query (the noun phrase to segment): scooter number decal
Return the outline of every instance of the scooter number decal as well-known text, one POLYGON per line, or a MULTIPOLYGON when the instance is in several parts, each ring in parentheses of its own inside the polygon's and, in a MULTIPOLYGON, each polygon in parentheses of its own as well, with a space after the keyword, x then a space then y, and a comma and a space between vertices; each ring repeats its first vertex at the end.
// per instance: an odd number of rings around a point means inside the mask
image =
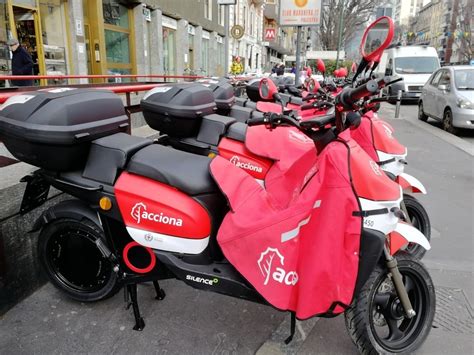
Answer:
POLYGON ((364 226, 369 228, 374 227, 375 223, 374 221, 367 218, 364 218, 364 226))

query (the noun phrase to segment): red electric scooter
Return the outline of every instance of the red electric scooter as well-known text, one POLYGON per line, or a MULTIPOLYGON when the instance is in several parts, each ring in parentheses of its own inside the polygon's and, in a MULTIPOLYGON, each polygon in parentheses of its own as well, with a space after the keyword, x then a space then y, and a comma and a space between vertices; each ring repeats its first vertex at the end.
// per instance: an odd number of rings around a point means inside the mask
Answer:
MULTIPOLYGON (((300 122, 287 115, 268 114, 250 121, 250 125, 263 125, 277 132, 285 125, 292 126, 312 140, 318 152, 316 163, 308 167, 304 156, 290 167, 295 173, 274 180, 274 190, 291 188, 293 199, 285 206, 274 206, 271 193, 264 190, 251 176, 222 157, 210 158, 176 150, 119 132, 126 129, 126 120, 114 95, 95 91, 41 92, 25 100, 13 100, 0 110, 0 138, 15 157, 42 168, 23 180, 28 181, 22 205, 22 214, 43 203, 50 185, 77 198, 61 202, 47 210, 36 223, 34 229, 40 230, 38 256, 51 282, 71 297, 81 301, 92 301, 111 296, 123 285, 135 316, 135 329, 140 330, 145 326, 137 302, 137 283, 153 280, 159 300, 165 296, 158 283, 160 279, 177 278, 196 288, 260 302, 292 312, 292 335, 296 318, 304 319, 313 316, 334 316, 344 312, 349 333, 360 352, 411 352, 422 344, 429 332, 434 317, 435 301, 434 287, 428 272, 420 262, 398 250, 412 241, 429 248, 429 242, 414 228, 399 221, 402 216, 399 206, 402 195, 399 186, 386 177, 370 157, 345 133, 355 123, 344 119, 344 111, 351 111, 355 102, 376 90, 377 82, 373 81, 354 89, 346 89, 338 97, 336 114, 300 122), (78 109, 82 106, 95 109, 87 119, 78 109)), ((272 143, 267 141, 260 150, 272 152, 272 143)), ((255 132, 252 139, 258 141, 259 133, 255 132)), ((248 129, 263 130, 263 126, 248 129)))

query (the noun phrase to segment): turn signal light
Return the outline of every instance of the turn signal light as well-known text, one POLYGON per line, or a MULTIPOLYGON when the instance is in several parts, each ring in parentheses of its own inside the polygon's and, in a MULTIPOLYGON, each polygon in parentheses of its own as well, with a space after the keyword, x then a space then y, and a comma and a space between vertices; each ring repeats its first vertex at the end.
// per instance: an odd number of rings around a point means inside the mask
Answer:
POLYGON ((99 205, 101 209, 107 211, 111 209, 112 208, 112 204, 111 200, 107 197, 102 197, 99 202, 99 205))

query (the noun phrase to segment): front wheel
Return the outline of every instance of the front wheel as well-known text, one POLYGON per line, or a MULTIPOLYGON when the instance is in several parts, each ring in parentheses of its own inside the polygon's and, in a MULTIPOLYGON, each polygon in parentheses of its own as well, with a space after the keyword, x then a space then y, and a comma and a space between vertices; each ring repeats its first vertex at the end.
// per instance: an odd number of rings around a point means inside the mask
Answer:
MULTIPOLYGON (((405 193, 403 196, 403 202, 405 205, 406 210, 412 226, 419 230, 426 238, 430 243, 431 235, 431 227, 429 218, 428 214, 422 204, 414 197, 405 193)), ((420 260, 425 255, 426 251, 422 246, 415 243, 409 243, 405 251, 414 257, 420 260)))
POLYGON ((410 300, 416 315, 410 319, 405 317, 403 308, 385 265, 376 267, 360 292, 354 299, 352 305, 345 313, 346 328, 353 342, 362 354, 411 353, 424 342, 430 331, 435 313, 435 292, 433 283, 429 274, 422 263, 407 254, 401 254, 396 256, 398 263, 398 267, 410 300))
POLYGON ((426 122, 428 120, 428 116, 424 113, 423 105, 422 101, 420 101, 418 107, 418 119, 424 122, 426 122))
POLYGON ((446 109, 444 113, 442 124, 444 130, 449 133, 456 135, 459 133, 459 129, 453 126, 453 115, 451 110, 450 109, 446 109))
POLYGON ((73 299, 83 302, 88 302, 102 300, 115 294, 120 288, 117 275, 113 270, 113 264, 102 255, 96 244, 96 240, 103 237, 103 233, 97 225, 87 220, 78 221, 71 219, 61 218, 50 223, 42 229, 38 241, 38 253, 40 261, 50 281, 59 289, 73 299))

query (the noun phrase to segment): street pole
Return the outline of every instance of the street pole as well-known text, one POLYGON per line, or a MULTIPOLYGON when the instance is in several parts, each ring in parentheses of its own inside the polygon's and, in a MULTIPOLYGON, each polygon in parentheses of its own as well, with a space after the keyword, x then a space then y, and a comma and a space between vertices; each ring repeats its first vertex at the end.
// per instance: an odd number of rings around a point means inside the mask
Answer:
POLYGON ((224 76, 227 76, 229 72, 229 33, 230 15, 230 11, 229 6, 231 5, 220 5, 225 7, 225 17, 224 21, 225 35, 225 46, 224 50, 225 54, 224 67, 224 76))
POLYGON ((299 72, 300 72, 301 48, 301 36, 302 26, 297 26, 297 36, 296 55, 296 67, 295 80, 295 84, 297 87, 301 84, 299 83, 300 79, 299 72))
POLYGON ((339 20, 339 32, 338 37, 337 52, 336 65, 336 69, 340 68, 339 67, 339 57, 341 44, 342 36, 342 31, 344 12, 344 0, 341 0, 341 8, 339 20))

